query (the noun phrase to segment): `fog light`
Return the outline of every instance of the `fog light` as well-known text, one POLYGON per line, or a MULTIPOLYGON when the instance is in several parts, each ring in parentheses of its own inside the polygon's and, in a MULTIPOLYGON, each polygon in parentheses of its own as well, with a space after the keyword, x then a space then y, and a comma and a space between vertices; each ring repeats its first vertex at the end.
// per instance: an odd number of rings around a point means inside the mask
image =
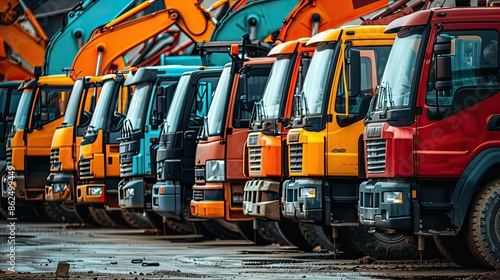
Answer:
POLYGON ((316 188, 311 188, 311 187, 309 188, 301 188, 300 191, 300 197, 303 198, 315 198, 316 196, 316 188))
POLYGON ((89 194, 92 195, 102 195, 103 193, 103 188, 101 187, 90 187, 89 190, 89 194))
POLYGON ((403 202, 403 192, 384 192, 383 195, 383 202, 387 203, 396 204, 402 204, 403 202))

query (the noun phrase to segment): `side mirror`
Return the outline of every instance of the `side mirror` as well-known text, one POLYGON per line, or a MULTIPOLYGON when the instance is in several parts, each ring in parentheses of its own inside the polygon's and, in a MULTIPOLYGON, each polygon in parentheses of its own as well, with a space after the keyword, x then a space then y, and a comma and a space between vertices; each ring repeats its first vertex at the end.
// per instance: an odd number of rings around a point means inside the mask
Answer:
POLYGON ((156 108, 157 119, 163 119, 165 99, 165 88, 161 86, 158 86, 157 88, 156 101, 156 108))
POLYGON ((437 92, 442 92, 451 89, 452 85, 452 73, 451 58, 449 55, 451 52, 451 38, 448 37, 438 36, 434 45, 435 61, 435 87, 437 92))
POLYGON ((359 51, 357 50, 350 49, 348 52, 346 67, 347 67, 347 73, 348 97, 353 97, 359 95, 361 90, 361 56, 359 51))

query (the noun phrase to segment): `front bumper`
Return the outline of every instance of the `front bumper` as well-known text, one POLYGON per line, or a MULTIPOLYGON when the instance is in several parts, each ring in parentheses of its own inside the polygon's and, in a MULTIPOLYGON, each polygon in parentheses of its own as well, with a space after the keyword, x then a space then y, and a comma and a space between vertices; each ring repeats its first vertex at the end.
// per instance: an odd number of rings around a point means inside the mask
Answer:
POLYGON ((199 201, 191 200, 190 207, 190 211, 192 216, 206 218, 218 218, 223 219, 225 218, 224 211, 224 201, 199 201))
POLYGON ((412 224, 411 219, 411 211, 410 207, 411 203, 411 183, 405 182, 380 182, 364 181, 359 188, 359 217, 361 224, 368 226, 374 226, 383 229, 410 229, 412 224), (384 202, 384 192, 402 192, 403 203, 390 203, 384 202))
POLYGON ((152 194, 152 208, 155 212, 164 217, 180 219, 182 206, 181 189, 181 185, 176 185, 171 181, 167 181, 165 182, 160 182, 153 185, 152 194))
POLYGON ((145 185, 143 180, 131 180, 129 181, 121 181, 118 187, 118 193, 119 207, 127 209, 144 209, 146 205, 145 204, 145 185))
POLYGON ((45 200, 53 202, 63 202, 71 200, 71 190, 74 189, 75 179, 74 172, 59 172, 55 173, 50 173, 47 178, 45 190, 45 200))
POLYGON ((105 184, 93 183, 81 185, 77 185, 77 204, 98 204, 95 206, 103 206, 106 200, 105 198, 106 188, 105 184))
POLYGON ((261 218, 263 219, 279 221, 281 216, 280 210, 279 197, 280 182, 265 180, 252 180, 246 182, 244 188, 243 213, 248 216, 261 218))
POLYGON ((284 206, 283 204, 282 214, 289 219, 307 222, 322 222, 322 189, 323 181, 321 180, 299 179, 285 180, 283 186, 283 198, 284 206), (315 188, 315 197, 305 197, 301 196, 302 188, 315 188))
POLYGON ((26 191, 25 178, 24 173, 6 170, 8 171, 2 175, 1 182, 1 186, 2 198, 7 198, 12 196, 12 194, 18 199, 26 199, 26 191))

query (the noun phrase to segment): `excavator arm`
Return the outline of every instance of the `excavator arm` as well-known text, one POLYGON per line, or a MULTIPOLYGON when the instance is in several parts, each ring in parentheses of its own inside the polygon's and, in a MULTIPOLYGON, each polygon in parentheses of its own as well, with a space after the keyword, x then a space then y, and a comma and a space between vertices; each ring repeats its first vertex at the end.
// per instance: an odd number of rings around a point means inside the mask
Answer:
POLYGON ((64 73, 63 68, 71 66, 74 59, 79 50, 90 38, 94 29, 101 26, 118 17, 133 8, 138 0, 124 0, 120 1, 112 0, 83 0, 66 14, 63 25, 52 37, 45 53, 43 62, 45 75, 60 74, 64 73))
POLYGON ((246 1, 237 2, 232 6, 239 6, 238 10, 232 9, 219 21, 216 29, 211 37, 210 41, 217 41, 234 40, 235 34, 240 34, 249 33, 251 42, 262 41, 271 34, 279 31, 283 21, 294 7, 300 2, 297 0, 255 0, 247 2, 244 6, 240 6, 246 1))
MULTIPOLYGON (((20 0, 5 1, 0 1, 0 35, 3 39, 2 43, 7 45, 10 48, 23 60, 32 67, 42 64, 45 50, 48 43, 48 38, 43 29, 37 21, 28 7, 20 0), (25 16, 37 32, 37 34, 32 33, 22 26, 20 21, 17 20, 22 16, 25 16)), ((5 45, 1 47, 5 49, 5 45)), ((2 72, 5 76, 5 72, 2 72)))
MULTIPOLYGON (((215 28, 215 20, 210 12, 199 4, 198 0, 168 0, 168 4, 165 9, 133 20, 126 21, 132 14, 127 14, 120 17, 100 28, 95 30, 90 41, 84 45, 75 57, 72 67, 75 78, 87 75, 101 75, 107 71, 113 63, 117 63, 119 58, 124 56, 130 51, 139 45, 167 30, 175 24, 189 37, 195 42, 199 42, 209 40, 212 33, 215 28)), ((126 66, 123 60, 119 62, 118 68, 123 68, 126 66)))
POLYGON ((12 57, 8 52, 5 44, 3 38, 0 37, 0 82, 6 79, 11 81, 16 80, 23 80, 32 75, 32 70, 25 67, 20 60, 16 57, 12 57))
POLYGON ((320 29, 324 30, 328 28, 335 28, 360 17, 382 9, 387 7, 388 0, 361 1, 363 0, 343 1, 315 0, 300 0, 299 4, 291 11, 283 22, 280 33, 276 41, 278 43, 294 40, 301 38, 310 37, 316 34, 320 29))

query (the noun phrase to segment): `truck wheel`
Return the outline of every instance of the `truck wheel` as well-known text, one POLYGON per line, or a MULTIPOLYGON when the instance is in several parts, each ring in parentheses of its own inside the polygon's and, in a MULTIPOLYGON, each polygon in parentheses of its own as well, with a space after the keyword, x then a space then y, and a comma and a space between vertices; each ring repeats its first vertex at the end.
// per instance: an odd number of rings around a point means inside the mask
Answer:
POLYGON ((150 229, 154 228, 154 226, 148 219, 143 217, 144 216, 140 213, 131 211, 126 209, 122 209, 121 212, 122 218, 126 221, 128 225, 134 228, 141 229, 150 229))
POLYGON ((107 215, 104 209, 89 207, 89 211, 92 217, 100 226, 109 228, 116 227, 118 226, 115 223, 111 222, 110 221, 109 217, 106 217, 107 215))
POLYGON ((101 225, 92 217, 92 216, 89 208, 92 206, 86 205, 75 205, 75 211, 80 220, 85 224, 89 226, 96 227, 101 225))
POLYGON ((151 210, 148 210, 145 212, 148 219, 154 226, 161 235, 173 235, 186 234, 187 230, 184 226, 178 225, 181 223, 176 223, 171 220, 166 219, 166 222, 164 222, 163 216, 162 216, 155 212, 151 210))
POLYGON ((326 250, 330 252, 335 252, 335 247, 331 240, 329 236, 331 234, 324 232, 329 230, 324 227, 313 224, 307 223, 303 223, 299 222, 299 228, 302 234, 307 241, 311 244, 319 244, 312 249, 315 251, 321 251, 326 250))
POLYGON ((358 226, 356 227, 348 227, 346 230, 346 237, 349 244, 356 250, 374 258, 384 260, 402 260, 415 259, 419 254, 418 250, 413 246, 411 241, 405 235, 399 234, 387 234, 382 232, 368 233, 368 227, 364 226, 358 226))
POLYGON ((469 247, 475 257, 487 266, 496 270, 500 270, 500 179, 496 179, 488 184, 480 190, 474 202, 470 215, 467 234, 467 239, 469 247))
POLYGON ((433 236, 435 243, 440 251, 447 259, 460 265, 465 267, 478 268, 485 266, 477 260, 472 253, 467 244, 466 238, 464 232, 465 230, 463 226, 462 229, 456 236, 433 236))
POLYGON ((122 215, 122 209, 115 209, 113 210, 104 210, 105 212, 104 218, 110 223, 115 225, 112 227, 125 228, 130 228, 131 226, 124 218, 122 215))
POLYGON ((301 232, 300 225, 299 223, 286 218, 281 218, 277 223, 279 229, 281 233, 292 245, 305 252, 313 252, 314 248, 321 245, 315 240, 310 240, 306 239, 304 235, 301 232))
POLYGON ((258 229, 254 230, 253 225, 254 221, 240 221, 236 223, 242 235, 248 240, 255 243, 255 245, 269 245, 273 243, 273 241, 269 234, 264 231, 259 224, 257 224, 257 228, 258 229))
POLYGON ((258 223, 261 228, 268 234, 273 241, 273 242, 278 244, 282 246, 294 246, 283 234, 279 226, 277 221, 273 221, 259 220, 258 223))
POLYGON ((206 229, 218 238, 224 240, 241 240, 244 238, 236 225, 233 224, 221 219, 209 219, 202 222, 206 229))
POLYGON ((51 220, 58 223, 82 223, 82 222, 77 215, 74 209, 71 209, 59 203, 53 202, 43 202, 44 211, 51 220))

